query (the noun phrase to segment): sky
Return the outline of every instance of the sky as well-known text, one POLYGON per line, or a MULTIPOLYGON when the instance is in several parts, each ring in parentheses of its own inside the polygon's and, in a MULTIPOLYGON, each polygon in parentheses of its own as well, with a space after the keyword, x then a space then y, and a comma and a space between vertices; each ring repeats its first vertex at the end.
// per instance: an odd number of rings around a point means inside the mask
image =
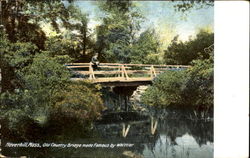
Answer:
MULTIPOLYGON (((213 31, 214 19, 214 9, 213 7, 198 9, 199 10, 193 9, 184 14, 180 12, 175 11, 173 2, 169 1, 133 1, 140 10, 145 18, 144 22, 142 24, 142 31, 148 28, 154 28, 158 36, 164 47, 166 47, 176 35, 179 35, 179 39, 183 41, 189 40, 190 36, 194 37, 196 33, 197 33, 199 29, 204 28, 210 31, 213 31)), ((96 26, 101 24, 100 18, 102 15, 97 5, 97 1, 75 1, 74 4, 79 7, 81 11, 88 14, 89 22, 89 26, 93 31, 96 26)))

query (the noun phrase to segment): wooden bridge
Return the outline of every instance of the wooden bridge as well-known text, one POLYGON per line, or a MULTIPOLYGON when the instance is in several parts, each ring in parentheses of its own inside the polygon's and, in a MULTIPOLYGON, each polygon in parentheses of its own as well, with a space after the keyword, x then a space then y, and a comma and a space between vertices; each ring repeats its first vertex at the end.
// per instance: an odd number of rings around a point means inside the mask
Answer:
POLYGON ((94 83, 98 83, 108 87, 111 86, 135 86, 148 84, 152 83, 152 80, 159 74, 165 72, 163 71, 172 70, 176 70, 176 71, 188 68, 190 66, 182 65, 160 65, 138 64, 131 64, 109 63, 101 63, 98 67, 98 68, 94 70, 91 63, 68 63, 70 64, 66 64, 66 67, 72 71, 74 75, 73 75, 71 79, 74 80, 89 80, 93 82, 94 83))

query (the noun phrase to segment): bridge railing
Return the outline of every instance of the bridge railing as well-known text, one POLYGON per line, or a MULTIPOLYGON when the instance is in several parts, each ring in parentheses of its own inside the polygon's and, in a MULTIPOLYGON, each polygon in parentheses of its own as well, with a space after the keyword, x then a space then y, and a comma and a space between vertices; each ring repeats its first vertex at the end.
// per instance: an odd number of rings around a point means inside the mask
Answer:
POLYGON ((160 65, 140 64, 131 64, 111 63, 100 63, 100 64, 97 69, 94 69, 91 63, 69 63, 65 66, 69 69, 77 76, 72 78, 76 78, 88 79, 92 80, 110 78, 114 78, 126 80, 130 80, 136 78, 151 78, 151 79, 155 77, 159 74, 167 70, 176 70, 185 69, 189 67, 190 66, 184 65, 160 65))

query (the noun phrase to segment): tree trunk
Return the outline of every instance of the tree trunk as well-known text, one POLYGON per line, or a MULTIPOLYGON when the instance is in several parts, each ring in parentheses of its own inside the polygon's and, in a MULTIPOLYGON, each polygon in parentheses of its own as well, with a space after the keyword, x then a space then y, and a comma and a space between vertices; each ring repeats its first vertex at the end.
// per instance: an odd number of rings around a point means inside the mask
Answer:
POLYGON ((1 93, 4 92, 9 91, 13 91, 15 88, 14 83, 13 85, 14 77, 14 69, 5 63, 3 63, 2 59, 1 61, 1 66, 0 64, 1 72, 1 93))

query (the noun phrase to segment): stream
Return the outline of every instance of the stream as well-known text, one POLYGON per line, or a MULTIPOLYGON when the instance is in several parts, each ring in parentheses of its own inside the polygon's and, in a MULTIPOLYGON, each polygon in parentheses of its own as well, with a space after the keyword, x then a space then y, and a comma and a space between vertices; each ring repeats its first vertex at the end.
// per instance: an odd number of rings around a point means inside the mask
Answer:
POLYGON ((31 158, 70 158, 128 158, 132 157, 137 158, 213 158, 213 122, 209 121, 181 119, 159 119, 156 130, 154 134, 151 133, 151 119, 145 117, 140 120, 111 123, 103 122, 96 122, 93 127, 93 133, 88 138, 55 142, 46 141, 40 143, 41 147, 37 148, 27 147, 6 147, 2 148, 5 154, 5 155, 20 156, 25 155, 31 158), (131 125, 125 138, 123 132, 123 126, 127 127, 131 125), (50 147, 42 147, 45 142, 51 145, 50 147), (59 144, 69 145, 67 147, 59 146, 59 144), (82 147, 72 146, 78 144, 82 147), (70 147, 69 144, 73 144, 70 147))
POLYGON ((124 107, 122 98, 110 92, 104 92, 105 104, 108 105, 107 110, 103 112, 101 119, 93 123, 90 133, 84 138, 69 139, 69 138, 63 136, 56 142, 49 140, 44 140, 41 142, 24 142, 13 144, 17 146, 2 146, 2 154, 13 157, 26 156, 22 158, 213 158, 213 119, 208 119, 204 120, 200 119, 192 119, 187 112, 176 110, 157 109, 150 107, 143 106, 140 102, 140 94, 145 90, 145 86, 137 90, 133 101, 136 106, 128 105, 136 109, 127 111, 121 110, 124 107), (31 147, 29 143, 34 143, 35 145, 31 147))

